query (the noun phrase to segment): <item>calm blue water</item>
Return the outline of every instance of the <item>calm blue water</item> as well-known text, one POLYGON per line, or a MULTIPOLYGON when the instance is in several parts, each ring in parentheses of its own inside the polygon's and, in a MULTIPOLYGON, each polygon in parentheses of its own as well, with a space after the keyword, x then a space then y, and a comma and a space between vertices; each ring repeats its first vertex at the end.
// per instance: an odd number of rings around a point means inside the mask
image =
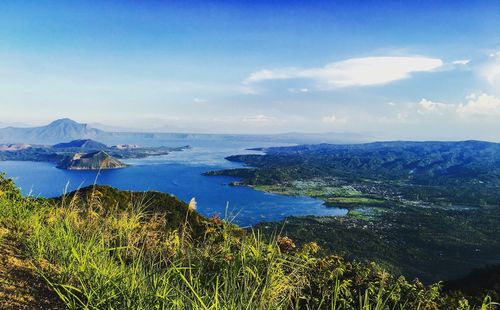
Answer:
POLYGON ((73 171, 57 169, 50 163, 24 162, 0 162, 0 171, 6 172, 9 176, 14 178, 25 195, 52 197, 61 195, 65 190, 70 191, 95 183, 112 186, 120 189, 141 191, 152 190, 171 193, 185 201, 195 197, 198 203, 198 211, 207 216, 218 214, 224 216, 226 212, 226 205, 229 204, 229 214, 235 216, 234 222, 243 226, 255 224, 262 221, 278 220, 291 215, 345 215, 347 211, 343 209, 324 207, 321 200, 305 197, 294 197, 264 193, 250 188, 229 186, 227 184, 237 179, 226 177, 209 177, 200 175, 208 170, 236 167, 241 165, 225 161, 224 156, 244 153, 246 147, 267 146, 263 143, 253 144, 228 143, 214 142, 208 143, 199 143, 191 149, 180 152, 175 152, 165 156, 126 161, 133 166, 125 169, 101 171, 99 175, 94 171, 73 171))

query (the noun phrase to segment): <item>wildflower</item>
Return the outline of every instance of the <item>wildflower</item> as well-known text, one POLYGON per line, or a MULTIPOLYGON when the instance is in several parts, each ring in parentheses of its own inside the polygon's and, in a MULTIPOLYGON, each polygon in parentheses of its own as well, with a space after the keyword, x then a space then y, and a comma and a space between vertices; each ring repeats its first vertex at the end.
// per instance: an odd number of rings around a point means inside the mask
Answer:
POLYGON ((190 200, 188 207, 188 210, 191 211, 192 211, 196 210, 197 204, 197 203, 194 197, 190 200))

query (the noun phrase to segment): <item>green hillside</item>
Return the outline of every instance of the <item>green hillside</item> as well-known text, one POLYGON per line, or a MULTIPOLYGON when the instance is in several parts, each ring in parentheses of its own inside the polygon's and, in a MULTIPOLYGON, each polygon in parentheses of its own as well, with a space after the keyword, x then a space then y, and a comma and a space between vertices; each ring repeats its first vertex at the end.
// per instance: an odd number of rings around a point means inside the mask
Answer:
MULTIPOLYGON (((0 180, 0 235, 5 244, 17 244, 18 254, 15 259, 31 266, 20 273, 15 270, 19 264, 11 266, 4 272, 0 269, 1 283, 5 285, 0 302, 1 309, 32 308, 41 306, 29 292, 40 292, 42 284, 31 286, 15 293, 9 290, 31 270, 33 279, 43 279, 45 302, 55 307, 61 304, 71 309, 347 309, 493 309, 496 305, 480 294, 466 298, 458 291, 444 295, 439 284, 427 286, 418 281, 408 281, 401 277, 394 277, 376 264, 349 261, 335 255, 324 256, 319 254, 320 249, 314 241, 297 247, 293 240, 282 235, 263 238, 257 231, 245 231, 218 218, 207 219, 196 213, 194 203, 187 205, 171 196, 154 192, 138 193, 120 191, 107 187, 90 187, 55 200, 36 199, 22 196, 12 181, 3 177, 0 180)), ((2 244, 0 255, 2 260, 14 259, 2 244)))
POLYGON ((241 178, 233 185, 247 185, 259 190, 288 195, 310 196, 322 199, 327 206, 348 208, 349 212, 346 217, 322 217, 290 218, 281 223, 265 223, 257 227, 272 232, 272 227, 281 229, 301 244, 313 241, 318 242, 326 253, 339 253, 351 259, 374 261, 382 264, 392 272, 410 277, 418 277, 427 283, 464 276, 472 270, 486 265, 500 263, 499 225, 500 213, 500 144, 477 141, 456 142, 382 142, 352 145, 336 145, 326 144, 268 148, 263 155, 235 155, 227 159, 247 164, 246 168, 209 172, 208 175, 229 175, 241 178))

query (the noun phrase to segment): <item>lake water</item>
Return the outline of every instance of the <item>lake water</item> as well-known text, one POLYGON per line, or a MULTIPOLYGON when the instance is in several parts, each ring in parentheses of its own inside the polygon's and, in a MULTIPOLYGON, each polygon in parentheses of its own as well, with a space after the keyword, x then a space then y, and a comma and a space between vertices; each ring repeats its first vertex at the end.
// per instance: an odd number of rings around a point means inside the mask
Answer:
POLYGON ((181 152, 174 152, 165 156, 126 161, 131 167, 123 169, 101 171, 98 175, 96 171, 73 171, 57 169, 52 163, 26 162, 0 162, 0 171, 15 179, 17 185, 21 187, 23 194, 36 196, 53 197, 94 183, 112 186, 121 189, 138 191, 155 190, 173 194, 187 202, 194 196, 198 203, 198 211, 207 216, 218 214, 224 217, 226 213, 226 206, 229 205, 229 214, 234 217, 234 222, 243 226, 253 225, 259 222, 279 220, 287 216, 318 215, 345 215, 348 210, 337 208, 325 207, 321 200, 305 197, 295 197, 264 193, 250 188, 229 186, 235 178, 216 176, 203 176, 202 173, 211 170, 238 167, 242 166, 237 163, 232 163, 224 159, 228 155, 247 153, 256 151, 246 151, 247 148, 271 146, 265 143, 253 142, 240 143, 236 141, 212 141, 191 143, 192 148, 181 152))

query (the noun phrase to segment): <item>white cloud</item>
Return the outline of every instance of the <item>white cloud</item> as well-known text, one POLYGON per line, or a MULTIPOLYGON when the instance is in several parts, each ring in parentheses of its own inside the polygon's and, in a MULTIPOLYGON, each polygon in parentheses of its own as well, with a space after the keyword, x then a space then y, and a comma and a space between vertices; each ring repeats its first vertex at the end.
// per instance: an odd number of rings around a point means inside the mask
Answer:
POLYGON ((396 117, 397 120, 401 122, 404 122, 408 119, 409 115, 405 113, 398 113, 396 117))
POLYGON ((267 123, 276 120, 276 118, 271 116, 267 116, 261 114, 254 117, 247 117, 242 119, 243 122, 258 123, 267 123))
MULTIPOLYGON (((461 103, 457 104, 451 103, 446 103, 434 101, 423 98, 418 102, 398 105, 405 108, 399 111, 399 114, 394 118, 399 121, 403 121, 413 119, 419 115, 422 116, 428 117, 432 115, 443 117, 443 116, 455 118, 455 117, 468 118, 484 119, 488 117, 496 117, 500 116, 500 98, 483 93, 478 95, 473 93, 466 96, 466 103, 461 103)), ((381 119, 384 121, 391 119, 386 117, 381 119)))
POLYGON ((315 81, 318 88, 327 89, 355 86, 364 86, 385 84, 410 77, 413 72, 427 72, 435 70, 443 65, 443 61, 439 59, 420 56, 396 57, 388 56, 384 57, 380 57, 375 57, 353 58, 338 62, 328 64, 320 68, 308 68, 304 69, 296 68, 286 68, 270 70, 262 70, 254 72, 246 79, 242 82, 246 85, 249 85, 260 82, 272 80, 301 79, 309 79, 315 81))
POLYGON ((467 97, 469 101, 465 104, 459 104, 456 110, 459 115, 464 116, 500 116, 500 98, 485 94, 476 95, 472 94, 467 97))
POLYGON ((208 101, 209 100, 198 98, 193 98, 193 102, 198 103, 204 103, 208 101))
POLYGON ((458 60, 451 62, 455 65, 466 65, 471 61, 467 59, 461 59, 463 60, 458 60))
POLYGON ((500 85, 500 60, 498 60, 486 66, 483 70, 483 75, 486 80, 492 85, 500 85))
POLYGON ((322 118, 322 122, 325 123, 336 124, 341 123, 345 123, 347 120, 347 118, 345 117, 340 118, 335 115, 329 115, 331 116, 326 116, 322 118))
POLYGON ((310 91, 308 88, 289 88, 288 91, 292 93, 306 93, 310 91))
POLYGON ((255 88, 247 86, 242 86, 240 89, 241 93, 245 94, 246 95, 255 95, 259 93, 255 88))
POLYGON ((423 114, 431 112, 436 112, 440 113, 444 111, 442 110, 454 108, 455 106, 454 104, 444 103, 432 101, 424 98, 417 104, 418 107, 417 112, 421 114, 423 114))
POLYGON ((487 62, 477 70, 482 78, 483 78, 492 86, 497 89, 500 89, 500 51, 498 52, 491 53, 489 58, 487 62))
POLYGON ((409 119, 409 115, 408 113, 404 113, 400 112, 394 115, 387 115, 373 118, 379 123, 389 124, 394 123, 406 123, 409 119))

